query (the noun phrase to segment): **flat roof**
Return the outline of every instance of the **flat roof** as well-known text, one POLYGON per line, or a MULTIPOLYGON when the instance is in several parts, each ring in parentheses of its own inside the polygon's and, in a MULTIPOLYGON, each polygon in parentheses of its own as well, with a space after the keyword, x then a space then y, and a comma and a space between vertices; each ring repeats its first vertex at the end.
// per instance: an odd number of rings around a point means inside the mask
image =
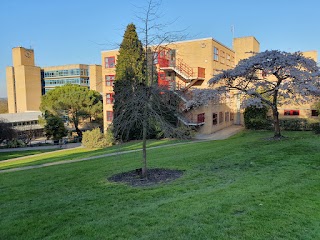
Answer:
POLYGON ((244 36, 242 37, 234 37, 234 39, 239 39, 250 38, 254 38, 260 45, 260 42, 253 36, 244 36))
POLYGON ((0 119, 3 119, 8 122, 11 123, 17 122, 30 121, 38 120, 38 117, 42 115, 42 112, 40 111, 29 111, 31 112, 14 113, 0 114, 0 119))
MULTIPOLYGON (((168 43, 162 44, 160 45, 170 44, 190 42, 197 41, 211 40, 214 41, 219 44, 223 46, 233 52, 235 51, 229 47, 228 47, 215 39, 211 37, 209 37, 207 38, 191 39, 189 40, 175 41, 168 43)), ((106 52, 117 51, 120 49, 118 48, 119 49, 116 49, 104 50, 100 52, 106 52)), ((240 36, 239 38, 241 38, 240 36)))
POLYGON ((67 64, 65 65, 49 66, 41 67, 42 70, 67 70, 75 68, 87 68, 91 65, 85 64, 67 64))

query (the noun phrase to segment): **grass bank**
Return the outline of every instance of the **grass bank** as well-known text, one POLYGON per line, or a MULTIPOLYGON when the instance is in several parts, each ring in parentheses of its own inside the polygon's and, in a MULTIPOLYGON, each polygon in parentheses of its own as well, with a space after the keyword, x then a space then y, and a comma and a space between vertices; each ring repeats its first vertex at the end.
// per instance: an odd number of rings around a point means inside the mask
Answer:
POLYGON ((172 182, 156 186, 141 188, 135 188, 125 185, 108 182, 107 178, 116 173, 131 170, 140 166, 141 153, 138 152, 94 160, 25 171, 0 174, 0 236, 4 239, 229 239, 320 239, 320 137, 308 132, 296 132, 284 133, 291 138, 280 141, 269 141, 264 139, 273 135, 269 132, 244 132, 226 140, 196 143, 149 150, 148 154, 150 167, 177 169, 184 170, 184 176, 172 182))
MULTIPOLYGON (((27 166, 40 165, 45 163, 49 163, 61 161, 67 161, 80 159, 84 158, 91 157, 112 153, 141 149, 142 145, 142 141, 131 141, 133 142, 126 143, 105 148, 101 149, 93 149, 79 148, 62 150, 58 149, 52 150, 27 151, 17 152, 4 152, 0 153, 0 170, 8 169, 27 166), (48 154, 42 155, 37 155, 35 154, 49 152, 48 154), (8 160, 12 159, 15 161, 7 161, 1 162, 1 160, 8 160), (21 159, 13 159, 20 157, 25 157, 21 159)), ((147 148, 160 146, 174 144, 172 143, 188 142, 184 140, 164 139, 162 140, 149 140, 147 144, 147 148)))

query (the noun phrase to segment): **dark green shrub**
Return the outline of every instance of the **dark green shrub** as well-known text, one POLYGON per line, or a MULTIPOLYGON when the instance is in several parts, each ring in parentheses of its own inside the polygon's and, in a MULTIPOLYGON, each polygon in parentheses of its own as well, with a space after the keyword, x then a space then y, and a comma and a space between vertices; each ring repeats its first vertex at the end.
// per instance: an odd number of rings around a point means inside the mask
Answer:
POLYGON ((10 140, 7 144, 6 147, 10 148, 14 148, 23 147, 25 146, 25 143, 23 141, 16 139, 12 139, 14 140, 10 140))
POLYGON ((301 118, 291 118, 289 119, 280 119, 280 125, 281 129, 285 130, 294 131, 302 131, 311 130, 311 128, 310 124, 309 124, 307 119, 301 118))
POLYGON ((320 134, 320 122, 316 122, 314 123, 310 123, 310 126, 313 132, 317 133, 315 134, 320 134))
POLYGON ((244 112, 244 119, 245 127, 248 129, 252 129, 256 130, 263 129, 270 129, 272 124, 270 120, 267 119, 267 115, 268 109, 267 107, 257 108, 259 107, 249 106, 251 107, 247 107, 244 112))

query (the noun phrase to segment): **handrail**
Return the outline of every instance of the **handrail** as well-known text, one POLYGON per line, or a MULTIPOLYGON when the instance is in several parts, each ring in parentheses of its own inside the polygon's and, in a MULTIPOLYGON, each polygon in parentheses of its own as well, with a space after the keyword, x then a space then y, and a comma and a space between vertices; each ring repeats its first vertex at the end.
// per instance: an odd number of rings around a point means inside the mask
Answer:
POLYGON ((177 66, 176 66, 180 72, 184 73, 185 75, 189 77, 193 77, 194 71, 193 73, 193 68, 188 65, 180 58, 178 58, 177 61, 177 66))

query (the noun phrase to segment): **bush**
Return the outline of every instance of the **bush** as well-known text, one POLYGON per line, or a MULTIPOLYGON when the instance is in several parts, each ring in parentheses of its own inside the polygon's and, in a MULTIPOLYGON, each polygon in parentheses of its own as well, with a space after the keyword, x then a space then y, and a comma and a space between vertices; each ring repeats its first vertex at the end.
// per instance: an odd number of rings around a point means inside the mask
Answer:
POLYGON ((252 106, 245 108, 244 116, 244 120, 245 126, 247 129, 261 130, 259 129, 270 129, 271 125, 272 124, 270 120, 267 119, 267 116, 268 108, 266 107, 259 108, 252 106))
POLYGON ((110 125, 107 130, 104 136, 107 141, 109 144, 109 146, 115 144, 115 140, 113 132, 113 128, 112 125, 110 125))
POLYGON ((313 122, 315 123, 311 123, 310 126, 313 132, 317 133, 315 134, 320 134, 320 122, 313 122))
POLYGON ((311 128, 310 124, 309 124, 307 119, 301 118, 291 118, 289 119, 280 119, 280 125, 281 129, 285 130, 294 131, 302 131, 311 130, 311 128))
POLYGON ((110 137, 110 133, 107 131, 106 135, 105 135, 101 133, 99 128, 96 128, 90 131, 87 131, 83 133, 82 141, 82 145, 87 148, 101 148, 105 147, 110 146, 113 144, 113 137, 110 137))
POLYGON ((9 148, 13 148, 24 147, 25 145, 25 143, 23 141, 15 139, 14 139, 10 141, 9 141, 6 146, 9 148))

